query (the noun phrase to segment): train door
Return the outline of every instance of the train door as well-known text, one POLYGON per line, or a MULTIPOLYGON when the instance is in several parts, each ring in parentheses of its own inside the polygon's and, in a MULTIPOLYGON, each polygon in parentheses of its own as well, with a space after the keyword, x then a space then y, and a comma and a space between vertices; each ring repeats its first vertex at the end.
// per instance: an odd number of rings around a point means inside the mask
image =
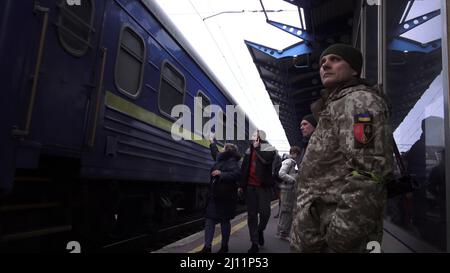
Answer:
POLYGON ((102 34, 102 39, 99 47, 108 53, 102 58, 104 66, 102 81, 103 89, 94 101, 89 118, 89 128, 87 136, 87 141, 89 148, 87 152, 83 154, 82 163, 82 176, 96 176, 100 173, 93 170, 100 165, 105 166, 110 164, 116 154, 117 140, 114 133, 117 128, 112 128, 110 122, 117 119, 119 123, 129 122, 124 113, 109 104, 112 97, 119 100, 118 104, 125 104, 136 105, 142 101, 142 96, 149 96, 144 91, 144 68, 146 64, 146 41, 147 37, 144 28, 153 28, 148 25, 148 17, 144 16, 140 1, 131 1, 119 0, 108 2, 104 15, 103 23, 106 27, 102 34))
POLYGON ((36 32, 31 34, 34 38, 29 46, 33 48, 35 61, 30 72, 32 79, 22 91, 23 95, 20 104, 21 118, 20 127, 15 130, 15 135, 37 145, 41 151, 66 155, 72 154, 78 157, 83 145, 91 98, 95 97, 93 94, 98 87, 98 80, 101 68, 100 61, 102 54, 98 47, 101 34, 105 0, 85 0, 79 1, 57 0, 44 0, 35 5, 33 12, 38 27, 34 28, 36 32))

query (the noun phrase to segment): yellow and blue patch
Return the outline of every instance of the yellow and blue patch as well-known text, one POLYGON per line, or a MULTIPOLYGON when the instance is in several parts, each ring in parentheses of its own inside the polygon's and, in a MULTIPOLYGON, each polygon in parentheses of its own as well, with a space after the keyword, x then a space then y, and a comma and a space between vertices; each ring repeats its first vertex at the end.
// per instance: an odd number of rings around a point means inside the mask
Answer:
POLYGON ((356 121, 359 122, 371 122, 372 120, 371 116, 369 115, 371 114, 365 113, 363 114, 357 114, 356 117, 356 121))

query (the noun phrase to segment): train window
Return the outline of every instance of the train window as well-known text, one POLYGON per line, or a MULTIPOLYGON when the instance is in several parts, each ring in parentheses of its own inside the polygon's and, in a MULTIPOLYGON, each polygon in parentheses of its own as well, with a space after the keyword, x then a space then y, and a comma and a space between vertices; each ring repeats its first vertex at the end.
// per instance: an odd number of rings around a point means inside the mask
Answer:
POLYGON ((93 26, 94 12, 94 4, 92 0, 84 1, 82 5, 69 5, 67 1, 61 1, 58 5, 60 11, 59 18, 57 23, 59 39, 64 49, 71 54, 75 56, 80 57, 84 55, 90 47, 91 33, 94 32, 93 26))
MULTIPOLYGON (((224 132, 225 130, 225 125, 224 120, 225 116, 222 109, 221 108, 217 108, 217 105, 216 105, 212 107, 212 119, 213 121, 211 130, 215 135, 215 137, 219 144, 224 145, 226 136, 224 132)), ((211 119, 209 117, 206 121, 206 122, 211 119)))
POLYGON ((223 113, 222 115, 223 127, 222 131, 223 135, 223 141, 226 142, 226 137, 227 127, 226 125, 227 121, 226 114, 223 113))
POLYGON ((210 116, 209 118, 210 113, 205 112, 205 108, 211 104, 209 98, 201 91, 199 91, 196 97, 201 98, 201 104, 200 106, 202 110, 202 130, 205 125, 211 118, 210 116))
POLYGON ((137 97, 140 89, 141 89, 145 59, 145 44, 143 39, 129 27, 125 27, 122 31, 120 41, 119 50, 116 62, 116 84, 121 92, 132 97, 137 97))
POLYGON ((183 104, 184 99, 185 87, 185 79, 182 73, 181 73, 173 66, 169 62, 165 61, 163 65, 161 76, 160 90, 159 95, 159 103, 160 111, 165 114, 170 115, 173 107, 176 105, 183 104))

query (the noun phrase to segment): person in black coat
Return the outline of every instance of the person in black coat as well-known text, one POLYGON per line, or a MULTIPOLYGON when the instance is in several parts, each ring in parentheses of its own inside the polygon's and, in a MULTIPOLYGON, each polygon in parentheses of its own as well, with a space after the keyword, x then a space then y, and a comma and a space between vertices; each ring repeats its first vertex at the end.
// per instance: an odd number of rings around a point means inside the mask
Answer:
POLYGON ((234 218, 237 204, 237 184, 241 177, 241 173, 239 164, 240 156, 235 145, 228 143, 224 145, 224 151, 219 153, 215 140, 211 139, 210 149, 213 158, 216 162, 211 169, 210 182, 210 192, 206 209, 205 222, 205 241, 204 246, 200 253, 210 253, 215 230, 215 225, 220 222, 222 237, 221 247, 218 253, 228 253, 228 243, 231 231, 231 225, 230 220, 234 218))

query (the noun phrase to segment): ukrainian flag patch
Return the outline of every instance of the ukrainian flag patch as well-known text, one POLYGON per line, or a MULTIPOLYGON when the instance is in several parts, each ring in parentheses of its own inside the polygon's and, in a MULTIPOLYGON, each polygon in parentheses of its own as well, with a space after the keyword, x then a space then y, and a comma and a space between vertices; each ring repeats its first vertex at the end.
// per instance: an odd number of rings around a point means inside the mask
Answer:
POLYGON ((373 135, 372 116, 368 113, 364 113, 360 114, 356 114, 354 117, 353 131, 354 135, 354 141, 355 139, 354 145, 356 149, 365 148, 373 148, 373 135))
POLYGON ((372 120, 370 114, 366 113, 362 114, 360 114, 356 115, 356 122, 371 122, 372 120))

